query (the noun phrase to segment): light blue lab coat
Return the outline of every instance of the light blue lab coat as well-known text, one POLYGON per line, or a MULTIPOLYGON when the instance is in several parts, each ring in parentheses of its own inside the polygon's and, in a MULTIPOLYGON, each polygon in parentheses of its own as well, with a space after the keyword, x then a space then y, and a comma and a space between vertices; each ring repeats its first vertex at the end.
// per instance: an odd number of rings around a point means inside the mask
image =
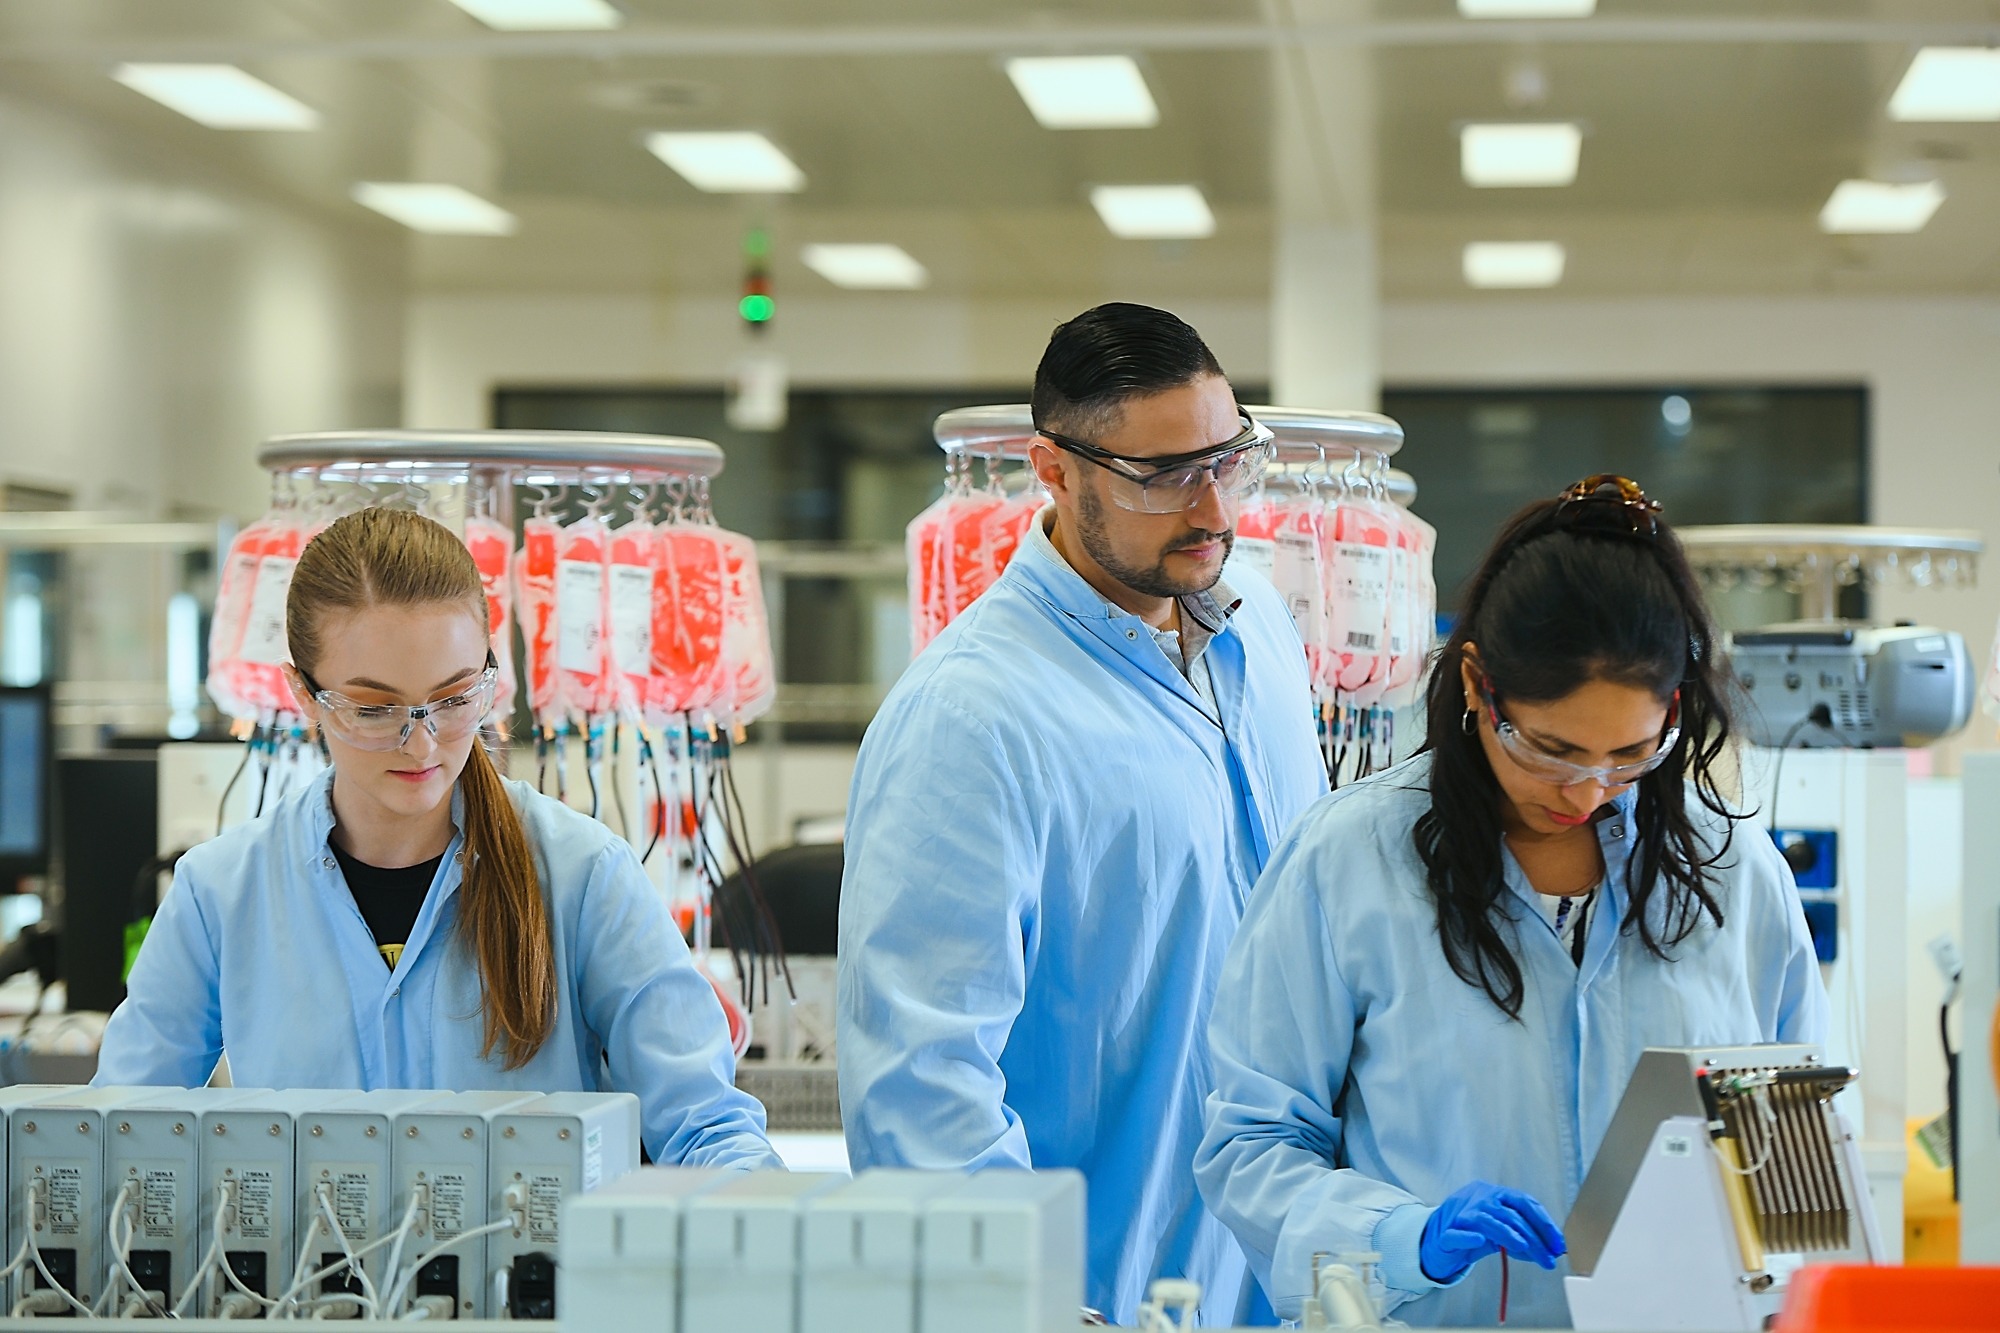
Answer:
POLYGON ((1228 1322, 1244 1286, 1243 1256, 1226 1230, 1204 1211, 1189 1170, 1212 1077, 1204 1037, 1214 985, 1255 876, 1293 818, 1325 790, 1301 642, 1277 593, 1254 573, 1228 573, 1243 603, 1207 647, 1221 725, 1136 617, 1110 607, 1044 542, 1025 541, 1003 577, 925 650, 891 692, 863 744, 850 795, 839 941, 838 1064, 846 1138, 853 1167, 1077 1167, 1088 1177, 1090 1304, 1129 1324, 1152 1277, 1185 1274, 1204 1284, 1208 1322, 1228 1322))
MULTIPOLYGON (((723 1011, 628 845, 602 825, 519 782, 505 784, 522 818, 547 907, 558 988, 555 1023, 549 1039, 523 1068, 505 1070, 500 1052, 481 1059, 480 981, 475 959, 456 937, 464 835, 455 834, 395 969, 388 969, 330 851, 332 770, 267 813, 191 850, 182 858, 132 971, 127 999, 109 1019, 96 1084, 200 1086, 226 1049, 234 1082, 241 1086, 632 1092, 641 1100, 642 1140, 652 1160, 661 1164, 779 1166, 766 1138, 763 1107, 733 1087, 733 1063, 723 1011)), ((462 798, 453 792, 453 823, 462 828, 462 798)))
MULTIPOLYGON (((1411 834, 1429 804, 1427 755, 1368 781, 1336 793, 1302 818, 1262 878, 1222 977, 1210 1034, 1217 1080, 1195 1169, 1205 1199, 1239 1237, 1280 1314, 1297 1315, 1315 1252, 1381 1251, 1386 1284, 1375 1293, 1413 1326, 1492 1325, 1499 1310, 1499 1259, 1481 1260, 1456 1284, 1441 1289, 1423 1277, 1416 1250, 1432 1208, 1469 1181, 1485 1180, 1531 1193, 1562 1224, 1644 1047, 1825 1040, 1828 1004, 1790 870, 1760 827, 1738 823, 1728 858, 1714 872, 1725 924, 1704 923, 1661 962, 1622 923, 1635 794, 1628 792, 1596 829, 1608 872, 1577 967, 1510 852, 1504 872, 1525 994, 1518 1023, 1450 970, 1438 941, 1436 911, 1411 834)), ((1563 1262, 1554 1273, 1514 1261, 1508 1322, 1526 1327, 1568 1327, 1563 1262)), ((1721 823, 1689 796, 1689 810, 1707 837, 1719 840, 1721 823)))

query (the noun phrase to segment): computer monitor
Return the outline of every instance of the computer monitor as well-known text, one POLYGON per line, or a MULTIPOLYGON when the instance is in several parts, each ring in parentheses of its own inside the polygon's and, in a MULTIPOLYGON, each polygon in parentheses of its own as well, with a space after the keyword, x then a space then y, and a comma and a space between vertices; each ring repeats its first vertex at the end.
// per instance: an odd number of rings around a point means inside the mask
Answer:
POLYGON ((52 831, 51 809, 52 763, 51 696, 47 686, 0 687, 0 893, 13 892, 19 877, 47 873, 52 831))

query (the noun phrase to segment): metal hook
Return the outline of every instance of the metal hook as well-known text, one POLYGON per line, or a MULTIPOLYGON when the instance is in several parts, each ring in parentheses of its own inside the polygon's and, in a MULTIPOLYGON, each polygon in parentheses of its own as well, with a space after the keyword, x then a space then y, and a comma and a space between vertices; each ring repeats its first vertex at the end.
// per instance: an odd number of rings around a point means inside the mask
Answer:
POLYGON ((554 493, 543 483, 529 483, 526 488, 536 493, 532 506, 532 515, 538 519, 548 519, 548 510, 555 498, 554 493))

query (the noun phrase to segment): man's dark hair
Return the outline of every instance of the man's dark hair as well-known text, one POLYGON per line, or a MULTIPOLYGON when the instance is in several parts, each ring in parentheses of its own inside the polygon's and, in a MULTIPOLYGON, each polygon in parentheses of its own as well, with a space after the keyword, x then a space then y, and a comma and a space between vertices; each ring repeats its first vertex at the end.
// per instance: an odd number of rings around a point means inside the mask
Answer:
POLYGON ((1205 342, 1191 326, 1167 311, 1131 303, 1115 302, 1097 306, 1056 327, 1037 369, 1031 403, 1035 426, 1085 438, 1106 428, 1123 402, 1180 387, 1207 375, 1223 376, 1224 372, 1205 342))

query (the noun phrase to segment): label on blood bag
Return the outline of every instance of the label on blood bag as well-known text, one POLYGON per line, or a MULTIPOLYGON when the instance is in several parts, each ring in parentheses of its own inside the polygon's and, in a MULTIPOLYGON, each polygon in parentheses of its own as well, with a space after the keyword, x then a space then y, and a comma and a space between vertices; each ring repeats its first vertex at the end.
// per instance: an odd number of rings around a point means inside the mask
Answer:
POLYGON ((1290 611, 1302 640, 1310 646, 1320 643, 1321 603, 1316 541, 1310 533, 1279 531, 1274 540, 1272 581, 1290 611))
POLYGON ((558 664, 561 669, 591 675, 602 672, 604 566, 596 561, 558 561, 557 580, 557 610, 559 625, 558 664))
POLYGON ((265 665, 277 665, 290 659, 286 627, 286 600, 296 560, 278 556, 265 556, 259 563, 238 657, 244 662, 265 665))
POLYGON ((1246 537, 1239 532, 1232 545, 1228 565, 1248 568, 1254 570, 1268 580, 1273 580, 1276 554, 1276 546, 1273 539, 1246 537))
POLYGON ((468 1192, 468 1178, 462 1173, 440 1172, 433 1175, 430 1182, 430 1214, 432 1231, 440 1238, 450 1238, 465 1230, 465 1202, 468 1192))
POLYGON ((614 663, 619 671, 634 675, 648 675, 651 669, 651 636, 653 605, 653 572, 650 566, 615 563, 610 566, 611 639, 614 663))
POLYGON ((1410 553, 1402 547, 1391 548, 1390 615, 1388 625, 1389 639, 1388 650, 1392 655, 1400 657, 1408 653, 1412 627, 1410 615, 1413 597, 1410 553))
POLYGON ((1334 547, 1334 566, 1330 580, 1331 648, 1340 652, 1373 653, 1384 651, 1390 572, 1390 547, 1340 543, 1334 547))
POLYGON ((532 1243, 553 1245, 559 1243, 559 1219, 562 1200, 565 1192, 560 1174, 551 1170, 529 1174, 527 1208, 529 1238, 532 1243))
POLYGON ((53 1166, 48 1169, 46 1190, 47 1230, 54 1237, 74 1237, 80 1235, 83 1194, 83 1172, 80 1166, 53 1166))
POLYGON ((271 1170, 243 1170, 236 1178, 236 1187, 233 1197, 236 1213, 236 1234, 247 1240, 272 1240, 274 1180, 271 1170))
POLYGON ((179 1173, 171 1167, 147 1167, 138 1178, 139 1189, 138 1208, 140 1235, 147 1239, 173 1239, 179 1198, 179 1173))

